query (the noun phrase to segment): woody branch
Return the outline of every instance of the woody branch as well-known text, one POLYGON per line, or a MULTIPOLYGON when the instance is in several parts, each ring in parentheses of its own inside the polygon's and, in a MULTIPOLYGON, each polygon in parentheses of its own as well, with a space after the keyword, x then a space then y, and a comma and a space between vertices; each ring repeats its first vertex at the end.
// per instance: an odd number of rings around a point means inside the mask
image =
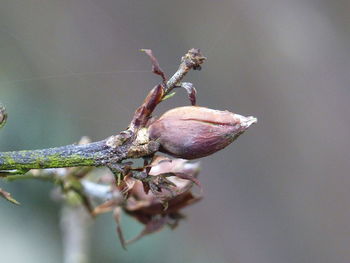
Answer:
MULTIPOLYGON (((166 98, 175 87, 181 86, 181 82, 185 75, 192 69, 199 69, 205 59, 198 49, 190 49, 182 58, 179 68, 171 78, 167 81, 165 76, 150 50, 143 50, 152 58, 153 72, 162 76, 164 82, 157 86, 150 92, 142 105, 138 108, 132 121, 128 129, 101 141, 80 145, 75 144, 54 148, 24 151, 0 152, 0 176, 6 176, 10 173, 15 174, 22 174, 31 169, 41 169, 67 167, 90 166, 98 167, 101 166, 110 166, 120 162, 127 158, 138 158, 155 153, 158 149, 157 143, 149 141, 138 134, 139 130, 144 126, 151 115, 154 109, 162 100, 166 98)), ((188 90, 188 83, 183 86, 188 90)), ((6 115, 2 118, 6 121, 6 115)))

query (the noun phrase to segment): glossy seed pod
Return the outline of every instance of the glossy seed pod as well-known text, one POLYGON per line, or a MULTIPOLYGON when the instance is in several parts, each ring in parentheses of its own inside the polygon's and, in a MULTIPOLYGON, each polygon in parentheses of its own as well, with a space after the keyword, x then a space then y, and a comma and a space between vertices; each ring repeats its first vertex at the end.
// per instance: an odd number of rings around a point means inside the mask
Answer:
POLYGON ((158 141, 161 146, 160 151, 176 157, 187 159, 194 159, 204 157, 224 148, 232 142, 241 134, 248 129, 250 125, 257 122, 257 119, 253 117, 246 117, 226 111, 215 110, 203 107, 193 106, 186 106, 172 109, 163 114, 159 119, 152 123, 149 127, 149 133, 150 139, 158 141))

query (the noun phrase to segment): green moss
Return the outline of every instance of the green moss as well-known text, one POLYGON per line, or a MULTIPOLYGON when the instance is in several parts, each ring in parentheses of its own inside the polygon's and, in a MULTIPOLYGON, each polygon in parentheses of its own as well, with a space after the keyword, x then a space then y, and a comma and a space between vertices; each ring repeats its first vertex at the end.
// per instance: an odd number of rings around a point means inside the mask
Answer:
POLYGON ((87 159, 86 157, 79 155, 76 154, 68 156, 64 156, 64 157, 59 154, 52 154, 54 155, 50 155, 43 157, 45 158, 37 158, 38 169, 39 168, 48 165, 51 167, 61 167, 82 166, 93 166, 95 161, 91 159, 87 159))
POLYGON ((103 141, 84 145, 70 145, 48 149, 36 150, 30 150, 7 152, 0 152, 0 170, 14 170, 12 169, 21 170, 55 168, 66 167, 89 166, 95 166, 100 164, 100 160, 109 155, 109 151, 105 151, 105 142, 103 141))
POLYGON ((15 165, 16 163, 15 159, 14 158, 9 156, 5 156, 4 160, 5 158, 5 163, 9 164, 10 165, 15 165))
POLYGON ((1 168, 6 169, 24 169, 29 168, 29 169, 52 168, 64 167, 83 166, 94 166, 95 162, 91 156, 87 157, 83 155, 75 154, 70 155, 68 154, 50 153, 46 153, 38 151, 22 151, 14 153, 7 153, 0 157, 1 168))

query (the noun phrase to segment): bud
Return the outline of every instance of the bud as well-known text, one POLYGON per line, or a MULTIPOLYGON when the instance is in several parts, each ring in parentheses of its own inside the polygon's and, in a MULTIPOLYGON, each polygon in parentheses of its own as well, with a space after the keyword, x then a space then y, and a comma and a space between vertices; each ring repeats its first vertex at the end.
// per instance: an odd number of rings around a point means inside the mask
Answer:
POLYGON ((193 106, 186 106, 172 109, 163 114, 161 117, 150 125, 149 130, 150 139, 157 140, 160 144, 160 151, 171 155, 177 157, 188 159, 194 159, 204 157, 224 148, 234 141, 240 135, 247 130, 250 125, 258 121, 254 116, 246 117, 226 111, 215 110, 203 107, 193 106))

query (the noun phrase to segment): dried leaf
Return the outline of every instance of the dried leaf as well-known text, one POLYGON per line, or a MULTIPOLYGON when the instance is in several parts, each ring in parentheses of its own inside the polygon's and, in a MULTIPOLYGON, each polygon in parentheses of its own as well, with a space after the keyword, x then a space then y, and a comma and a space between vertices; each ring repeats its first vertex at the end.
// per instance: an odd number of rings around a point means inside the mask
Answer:
POLYGON ((144 194, 148 194, 150 190, 150 187, 148 183, 146 182, 142 182, 144 192, 146 193, 144 194))
POLYGON ((131 126, 132 129, 136 129, 140 127, 144 127, 151 116, 155 108, 161 101, 163 97, 164 93, 164 89, 162 85, 157 85, 151 90, 145 99, 143 103, 136 111, 130 126, 131 126))
POLYGON ((164 227, 168 220, 168 218, 167 216, 164 216, 160 217, 156 217, 151 219, 145 226, 145 227, 141 233, 132 239, 127 241, 126 244, 131 244, 145 236, 161 230, 164 227))
POLYGON ((8 201, 14 204, 19 205, 20 205, 20 203, 12 197, 10 193, 0 188, 0 196, 4 198, 8 201))
MULTIPOLYGON (((190 100, 191 104, 192 105, 196 105, 196 96, 197 92, 195 88, 192 83, 183 82, 185 83, 181 83, 181 85, 177 86, 174 87, 177 88, 184 88, 186 91, 188 95, 188 99, 190 100)), ((177 93, 175 92, 171 92, 173 93, 168 94, 163 97, 162 101, 166 100, 172 97, 177 93)))
POLYGON ((166 84, 167 78, 163 70, 161 69, 157 59, 156 58, 153 53, 152 50, 148 49, 142 49, 140 50, 144 52, 150 57, 152 64, 152 72, 156 74, 161 76, 164 84, 165 82, 166 84))
POLYGON ((114 200, 109 200, 97 206, 93 209, 92 215, 94 216, 108 212, 112 211, 115 208, 116 204, 114 200))
POLYGON ((196 105, 196 96, 197 92, 195 88, 192 83, 184 82, 179 86, 176 87, 179 88, 183 88, 187 91, 188 97, 191 103, 191 105, 196 105))
POLYGON ((175 176, 182 179, 188 180, 192 182, 197 185, 200 189, 201 193, 203 190, 202 186, 200 182, 196 177, 183 173, 174 173, 175 176))
POLYGON ((120 241, 123 248, 123 249, 127 250, 126 246, 127 244, 127 243, 124 237, 121 226, 121 210, 118 206, 115 210, 114 208, 113 214, 115 221, 117 225, 116 231, 120 241))

